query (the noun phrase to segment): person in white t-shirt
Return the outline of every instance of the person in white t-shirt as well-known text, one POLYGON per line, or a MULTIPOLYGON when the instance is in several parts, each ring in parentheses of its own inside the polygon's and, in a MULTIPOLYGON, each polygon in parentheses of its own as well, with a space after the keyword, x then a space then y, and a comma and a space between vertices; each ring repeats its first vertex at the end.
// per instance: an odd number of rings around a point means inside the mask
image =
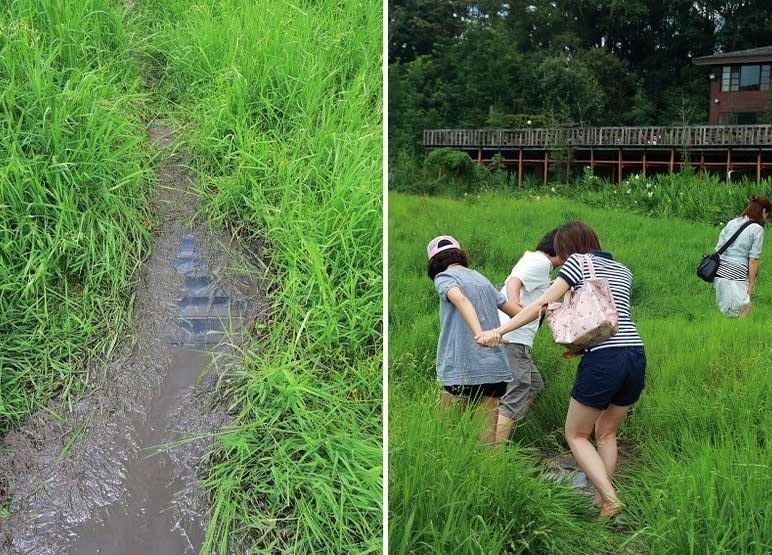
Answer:
MULTIPOLYGON (((515 423, 524 417, 534 400, 544 390, 544 382, 532 358, 531 351, 539 323, 537 319, 516 330, 504 335, 506 343, 502 345, 513 373, 513 380, 508 382, 505 394, 501 397, 496 432, 496 443, 500 445, 508 440, 515 423)), ((508 300, 515 300, 519 310, 536 299, 549 287, 551 270, 563 262, 556 254, 553 242, 557 227, 547 233, 539 242, 534 251, 525 251, 513 268, 502 290, 508 300)), ((500 320, 502 324, 509 320, 509 316, 503 312, 499 311, 500 320)))

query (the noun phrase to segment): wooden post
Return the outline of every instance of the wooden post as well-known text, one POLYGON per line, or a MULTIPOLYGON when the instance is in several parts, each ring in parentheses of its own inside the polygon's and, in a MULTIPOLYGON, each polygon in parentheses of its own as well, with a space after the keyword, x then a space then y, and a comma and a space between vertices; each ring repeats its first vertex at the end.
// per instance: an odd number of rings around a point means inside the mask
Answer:
POLYGON ((623 165, 622 160, 622 148, 618 148, 618 171, 617 182, 621 184, 622 178, 623 165))
POLYGON ((642 158, 642 172, 644 180, 647 176, 647 166, 646 161, 647 163, 646 154, 646 150, 644 147, 642 158))
POLYGON ((731 147, 727 147, 726 171, 725 174, 728 182, 730 180, 729 176, 732 174, 728 173, 731 171, 731 147))
POLYGON ((518 153, 518 187, 522 187, 523 169, 523 149, 524 148, 520 147, 518 153))
POLYGON ((547 186, 548 178, 548 168, 549 160, 548 155, 548 151, 545 147, 544 156, 544 168, 543 185, 547 186))
POLYGON ((761 162, 762 158, 761 154, 761 150, 760 148, 757 154, 756 175, 756 180, 757 184, 760 183, 761 179, 761 166, 762 166, 761 162))
POLYGON ((701 151, 700 156, 700 164, 698 172, 698 176, 701 178, 703 175, 705 161, 704 160, 704 151, 701 151))
POLYGON ((673 174, 674 168, 674 166, 675 150, 672 146, 670 152, 669 172, 673 174))

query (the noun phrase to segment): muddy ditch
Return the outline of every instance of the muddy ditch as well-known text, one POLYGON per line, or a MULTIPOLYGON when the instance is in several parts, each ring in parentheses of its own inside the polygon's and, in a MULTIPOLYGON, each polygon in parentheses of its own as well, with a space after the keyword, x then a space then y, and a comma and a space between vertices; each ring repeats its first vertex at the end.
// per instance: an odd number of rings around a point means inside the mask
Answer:
POLYGON ((39 410, 3 439, 0 449, 0 483, 7 487, 0 500, 0 553, 11 555, 63 554, 198 554, 208 522, 208 503, 199 483, 201 458, 213 445, 213 435, 228 424, 227 414, 215 407, 213 385, 218 376, 239 361, 234 348, 243 332, 265 309, 263 282, 265 267, 255 256, 244 257, 225 234, 217 234, 194 218, 198 203, 185 153, 175 151, 175 131, 165 121, 151 121, 147 129, 161 160, 154 203, 158 218, 152 254, 142 268, 133 323, 107 364, 92 373, 97 376, 74 406, 65 408, 52 401, 47 410, 39 410))

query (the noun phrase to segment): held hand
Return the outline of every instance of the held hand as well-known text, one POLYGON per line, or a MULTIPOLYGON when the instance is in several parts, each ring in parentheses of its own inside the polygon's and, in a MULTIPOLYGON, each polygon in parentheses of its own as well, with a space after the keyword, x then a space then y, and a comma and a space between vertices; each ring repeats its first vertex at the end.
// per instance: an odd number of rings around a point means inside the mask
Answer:
POLYGON ((502 335, 495 330, 489 330, 481 333, 476 336, 475 339, 478 345, 486 347, 493 347, 497 346, 503 342, 502 335))

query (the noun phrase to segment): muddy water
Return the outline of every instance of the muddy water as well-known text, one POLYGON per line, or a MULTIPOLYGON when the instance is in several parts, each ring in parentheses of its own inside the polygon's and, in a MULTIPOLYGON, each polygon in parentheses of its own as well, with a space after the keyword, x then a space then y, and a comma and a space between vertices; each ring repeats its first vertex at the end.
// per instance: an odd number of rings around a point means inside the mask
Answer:
POLYGON ((154 122, 148 130, 162 157, 155 203, 159 218, 154 234, 154 252, 144 266, 137 295, 137 309, 130 333, 82 399, 70 409, 54 405, 30 418, 24 426, 6 436, 0 452, 0 483, 8 483, 7 506, 11 516, 0 519, 0 553, 17 554, 193 554, 199 551, 207 524, 207 503, 199 484, 198 462, 213 443, 213 435, 227 425, 227 416, 213 407, 212 384, 219 374, 238 361, 231 349, 260 307, 260 271, 229 245, 228 237, 211 233, 204 225, 194 222, 197 199, 190 189, 191 179, 184 154, 173 151, 173 131, 162 122, 154 122))

